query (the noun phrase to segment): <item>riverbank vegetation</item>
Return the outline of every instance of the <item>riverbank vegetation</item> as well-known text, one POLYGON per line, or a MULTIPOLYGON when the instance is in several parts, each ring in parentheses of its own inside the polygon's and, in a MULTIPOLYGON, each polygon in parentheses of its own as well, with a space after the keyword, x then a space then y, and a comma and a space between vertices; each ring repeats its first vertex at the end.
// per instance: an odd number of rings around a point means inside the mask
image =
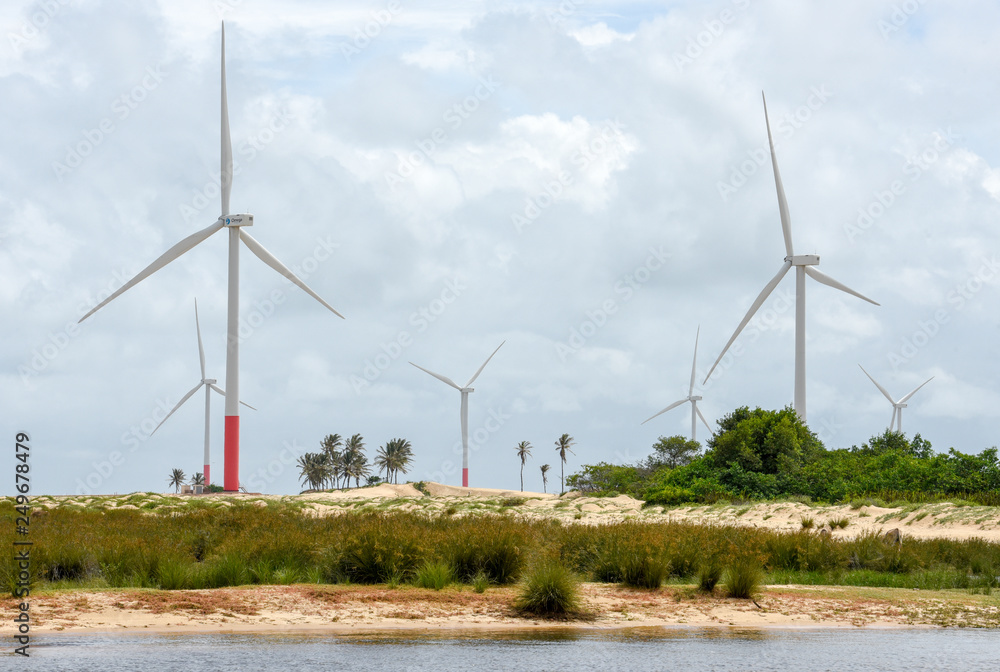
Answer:
MULTIPOLYGON (((90 510, 65 507, 34 511, 32 518, 32 578, 36 589, 143 587, 169 590, 261 584, 418 584, 437 588, 452 582, 479 587, 513 585, 541 566, 561 580, 566 576, 550 569, 554 564, 581 579, 651 589, 670 583, 701 585, 706 591, 734 586, 737 577, 756 577, 744 593, 752 596, 754 584, 813 584, 969 590, 988 593, 996 588, 1000 569, 1000 545, 980 540, 910 539, 899 545, 871 532, 844 539, 804 529, 786 533, 762 528, 632 520, 602 525, 575 525, 517 515, 518 506, 504 514, 456 515, 377 511, 319 517, 273 501, 263 506, 239 503, 224 508, 191 508, 164 514, 140 510, 90 510)), ((11 544, 16 513, 8 499, 0 505, 0 543, 11 544)), ((17 583, 13 564, 8 558, 0 566, 6 589, 17 583)))

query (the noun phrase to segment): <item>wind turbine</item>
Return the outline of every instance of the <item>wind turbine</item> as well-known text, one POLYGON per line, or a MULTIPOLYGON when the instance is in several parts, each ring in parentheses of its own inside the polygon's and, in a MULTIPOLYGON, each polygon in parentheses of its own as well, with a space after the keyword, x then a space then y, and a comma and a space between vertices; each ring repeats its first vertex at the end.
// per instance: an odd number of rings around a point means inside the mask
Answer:
MULTIPOLYGON (((204 444, 204 469, 203 473, 206 487, 211 483, 210 476, 210 394, 213 390, 225 398, 225 392, 215 384, 217 379, 207 378, 206 371, 204 350, 200 333, 200 327, 197 308, 197 303, 195 299, 196 328, 200 360, 201 374, 201 381, 181 399, 156 427, 150 435, 154 434, 165 422, 177 410, 193 395, 203 386, 205 386, 205 421, 204 444)), ((242 405, 255 410, 255 408, 241 401, 242 405)))
POLYGON ((778 272, 767 284, 755 300, 706 376, 706 382, 740 333, 789 270, 795 266, 796 274, 795 352, 794 409, 802 421, 806 422, 805 349, 805 321, 806 275, 821 283, 857 297, 875 305, 879 304, 817 270, 820 259, 819 255, 795 255, 793 251, 789 210, 779 172, 767 113, 766 102, 762 92, 767 130, 778 201, 779 210, 786 255, 778 272))
POLYGON ((461 395, 461 425, 463 453, 462 487, 468 487, 468 398, 469 393, 473 392, 474 388, 470 387, 480 374, 491 359, 505 342, 505 340, 487 359, 465 385, 461 387, 450 379, 446 377, 419 366, 412 362, 410 364, 460 391, 461 395))
POLYGON ((80 322, 129 289, 221 230, 228 229, 228 284, 227 343, 224 456, 224 491, 239 491, 239 347, 238 324, 239 296, 239 242, 243 242, 255 256, 302 289, 336 315, 342 316, 243 229, 253 225, 253 214, 231 214, 229 208, 233 174, 233 163, 226 86, 224 22, 222 28, 221 87, 221 216, 211 225, 184 238, 81 318, 80 322))
POLYGON ((865 374, 890 402, 893 406, 893 411, 890 422, 889 429, 892 430, 894 422, 896 426, 895 432, 901 433, 901 421, 902 409, 907 407, 907 402, 916 392, 933 379, 933 376, 897 401, 893 399, 884 387, 882 386, 859 364, 859 367, 865 374))
POLYGON ((694 395, 694 387, 695 381, 698 340, 700 333, 700 326, 696 333, 696 338, 688 396, 672 404, 660 411, 641 423, 643 424, 662 414, 687 402, 690 402, 692 406, 691 413, 691 440, 696 442, 696 422, 699 417, 712 434, 714 433, 711 427, 700 411, 697 407, 697 403, 703 397, 694 395))

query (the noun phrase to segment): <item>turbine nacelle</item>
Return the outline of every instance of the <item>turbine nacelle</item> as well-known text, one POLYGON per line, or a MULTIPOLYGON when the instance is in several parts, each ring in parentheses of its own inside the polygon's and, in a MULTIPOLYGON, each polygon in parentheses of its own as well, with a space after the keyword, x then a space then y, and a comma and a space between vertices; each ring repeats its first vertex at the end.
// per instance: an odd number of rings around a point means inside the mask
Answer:
POLYGON ((253 215, 245 213, 243 214, 233 214, 221 216, 218 221, 225 227, 232 227, 253 226, 253 215))
POLYGON ((203 379, 203 383, 211 385, 217 383, 217 379, 203 379))
POLYGON ((464 388, 460 388, 460 392, 465 393, 469 393, 474 392, 474 388, 468 387, 464 388))
POLYGON ((818 265, 820 262, 820 257, 817 255, 789 255, 784 258, 784 262, 790 262, 794 266, 805 266, 818 265))
POLYGON ((689 401, 699 401, 703 399, 703 397, 701 396, 690 396, 686 399, 689 401))

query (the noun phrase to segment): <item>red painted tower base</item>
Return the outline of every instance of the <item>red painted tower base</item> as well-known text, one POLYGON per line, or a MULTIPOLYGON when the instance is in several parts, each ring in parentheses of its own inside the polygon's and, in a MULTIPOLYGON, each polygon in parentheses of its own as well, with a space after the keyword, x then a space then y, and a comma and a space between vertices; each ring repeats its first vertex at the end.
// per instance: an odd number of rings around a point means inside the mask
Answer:
POLYGON ((463 468, 462 479, 462 487, 469 487, 468 482, 468 468, 463 468))
POLYGON ((239 492, 239 416, 225 416, 224 452, 224 491, 229 492, 239 492))
POLYGON ((204 491, 207 492, 209 484, 211 483, 210 478, 210 465, 206 464, 204 467, 203 475, 204 477, 204 491))

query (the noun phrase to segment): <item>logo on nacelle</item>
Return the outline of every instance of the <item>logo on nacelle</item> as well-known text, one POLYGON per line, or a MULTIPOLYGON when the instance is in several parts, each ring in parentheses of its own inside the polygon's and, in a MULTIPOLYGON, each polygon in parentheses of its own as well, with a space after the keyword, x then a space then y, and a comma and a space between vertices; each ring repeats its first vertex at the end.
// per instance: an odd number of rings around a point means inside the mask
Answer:
POLYGON ((221 220, 225 226, 235 227, 248 226, 253 226, 253 214, 235 214, 226 216, 220 217, 220 222, 221 220))

